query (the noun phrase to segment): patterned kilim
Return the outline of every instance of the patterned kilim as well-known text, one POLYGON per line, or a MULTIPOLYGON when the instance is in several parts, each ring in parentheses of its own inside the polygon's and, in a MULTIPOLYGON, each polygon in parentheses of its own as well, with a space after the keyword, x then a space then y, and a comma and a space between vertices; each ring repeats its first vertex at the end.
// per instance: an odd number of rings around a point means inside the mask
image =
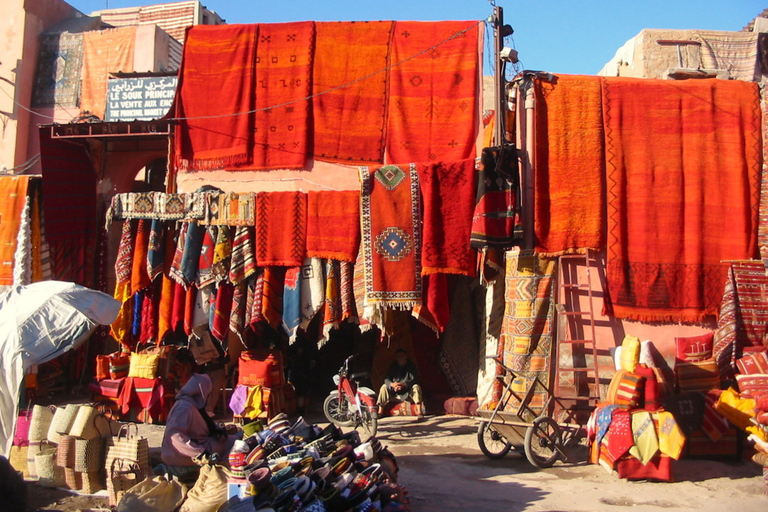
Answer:
POLYGON ((32 101, 35 107, 54 105, 61 107, 77 107, 80 94, 80 82, 83 59, 83 33, 74 34, 66 32, 41 36, 35 84, 32 101))
POLYGON ((469 244, 475 201, 475 163, 474 158, 453 162, 418 165, 419 178, 423 202, 423 216, 424 226, 422 250, 422 274, 445 273, 474 275, 475 265, 475 254, 469 244))
POLYGON ((423 324, 427 326, 439 335, 443 332, 450 318, 450 310, 448 280, 448 274, 442 273, 425 274, 422 278, 422 284, 423 296, 422 303, 413 307, 412 315, 423 324))
POLYGON ((316 314, 323 306, 325 299, 325 288, 324 261, 319 258, 306 258, 301 268, 299 279, 300 297, 301 304, 300 313, 300 322, 299 327, 305 331, 316 314))
POLYGON ((340 284, 339 280, 340 266, 339 261, 335 260, 326 260, 326 279, 325 300, 323 306, 323 317, 322 336, 317 345, 322 346, 329 338, 329 334, 332 329, 338 329, 341 318, 340 295, 340 284))
MULTIPOLYGON (((522 397, 534 384, 534 379, 538 378, 539 382, 548 388, 550 384, 550 369, 552 344, 553 290, 553 280, 556 269, 556 259, 535 256, 528 252, 508 251, 506 255, 506 283, 505 300, 506 304, 502 329, 503 360, 505 365, 517 372, 517 377, 512 386, 512 390, 522 397)), ((542 412, 549 394, 541 386, 537 386, 528 405, 538 412, 542 412)), ((516 408, 518 404, 511 400, 507 406, 510 410, 516 408)))
POLYGON ((134 294, 146 288, 152 282, 147 270, 147 261, 150 232, 150 220, 142 219, 138 221, 134 242, 133 258, 131 276, 131 293, 134 294))
POLYGON ((108 77, 110 72, 134 72, 134 51, 136 44, 135 38, 137 26, 85 32, 83 38, 83 49, 84 53, 82 71, 81 112, 87 112, 103 119, 106 106, 108 77))
POLYGON ((479 123, 478 100, 478 78, 480 63, 478 47, 479 24, 475 21, 419 22, 397 21, 392 39, 387 130, 387 162, 457 161, 475 156, 476 131, 479 123))
POLYGON ((14 255, 17 247, 17 237, 21 223, 21 219, 26 200, 29 181, 29 176, 2 176, 0 180, 0 197, 4 198, 0 204, 0 285, 9 286, 13 284, 14 255))
POLYGON ((615 317, 647 321, 672 321, 695 322, 717 313, 727 266, 722 260, 747 260, 757 254, 756 240, 761 164, 760 116, 759 93, 757 84, 724 80, 654 81, 616 77, 603 79, 603 108, 606 142, 606 156, 608 232, 607 276, 609 294, 615 317))
POLYGON ((307 214, 307 194, 296 191, 287 191, 283 192, 258 192, 256 202, 256 260, 259 266, 281 266, 292 267, 301 266, 306 254, 307 214))
POLYGON ((604 164, 604 143, 600 77, 559 75, 550 82, 539 80, 533 81, 536 100, 536 124, 535 213, 536 253, 555 255, 571 252, 580 252, 587 248, 599 249, 604 246, 604 199, 603 186, 604 164))
POLYGON ((476 184, 476 197, 471 229, 470 246, 479 250, 491 247, 502 249, 509 248, 517 238, 522 238, 521 226, 515 222, 519 220, 517 213, 519 206, 519 180, 516 153, 512 150, 501 151, 495 147, 488 147, 483 149, 481 157, 477 163, 476 184))
POLYGON ((231 115, 252 111, 256 105, 255 62, 259 24, 236 24, 219 26, 196 25, 190 28, 187 34, 177 90, 175 118, 183 118, 174 131, 175 168, 195 170, 212 169, 248 163, 252 154, 252 134, 254 126, 253 115, 231 115))
POLYGON ((316 22, 317 31, 312 83, 313 99, 313 152, 316 159, 345 163, 383 163, 388 72, 384 71, 389 63, 389 44, 394 21, 367 21, 363 22, 316 22))
POLYGON ((169 230, 164 221, 156 219, 151 221, 146 267, 147 273, 152 281, 163 272, 165 263, 165 236, 169 230))
POLYGON ((295 342, 296 338, 297 329, 301 320, 302 303, 301 298, 300 277, 301 267, 293 267, 286 270, 284 285, 283 296, 282 326, 289 337, 289 343, 295 342))
POLYGON ((152 192, 145 192, 123 193, 114 195, 107 216, 109 220, 139 219, 181 220, 186 219, 202 219, 204 212, 205 194, 173 194, 154 191, 152 192))
MULTIPOLYGON (((768 172, 763 172, 761 177, 760 192, 759 215, 757 233, 760 256, 766 268, 766 273, 768 273, 768 172)), ((768 162, 768 115, 765 114, 768 112, 768 95, 763 95, 761 101, 761 110, 763 113, 762 128, 762 138, 763 162, 768 162)))
POLYGON ((416 165, 412 164, 405 169, 394 165, 389 165, 373 170, 366 167, 360 167, 361 184, 362 247, 365 276, 365 306, 379 306, 385 308, 409 309, 421 303, 422 295, 421 264, 420 250, 421 244, 419 185, 416 165))
POLYGON ((263 274, 263 292, 261 306, 261 310, 263 318, 273 328, 277 330, 282 320, 283 294, 286 268, 276 266, 265 268, 263 274))
POLYGON ((341 319, 356 323, 358 320, 358 313, 356 308, 354 290, 354 264, 347 261, 340 261, 340 285, 341 307, 341 319))
POLYGON ((306 248, 308 257, 312 257, 354 262, 356 258, 360 243, 360 195, 358 191, 308 191, 307 196, 307 233, 306 248))
POLYGON ((308 151, 308 140, 310 101, 306 99, 311 94, 312 60, 314 52, 314 22, 302 22, 259 25, 256 64, 255 86, 256 90, 256 108, 252 163, 247 167, 259 169, 303 168, 308 151))
POLYGON ((765 266, 759 261, 753 262, 733 262, 727 276, 718 321, 718 327, 714 336, 713 353, 722 377, 731 377, 736 370, 736 359, 742 357, 742 350, 746 347, 768 347, 768 311, 766 307, 768 295, 768 277, 765 273, 765 266))
POLYGON ((256 264, 254 258, 253 237, 251 228, 245 226, 241 226, 236 229, 232 244, 230 271, 228 275, 230 283, 237 285, 255 273, 256 269, 256 264))
POLYGON ((255 194, 251 192, 242 194, 234 193, 206 194, 205 217, 205 222, 214 225, 245 226, 253 226, 255 222, 255 194))

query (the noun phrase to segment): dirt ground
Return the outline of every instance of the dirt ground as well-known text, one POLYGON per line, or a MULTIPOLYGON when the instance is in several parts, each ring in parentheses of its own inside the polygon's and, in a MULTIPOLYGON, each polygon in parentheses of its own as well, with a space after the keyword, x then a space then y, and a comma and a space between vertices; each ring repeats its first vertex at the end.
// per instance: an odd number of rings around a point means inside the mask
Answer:
MULTIPOLYGON (((477 419, 458 416, 431 416, 418 421, 403 416, 381 419, 377 437, 396 455, 399 468, 399 483, 408 487, 412 512, 491 511, 517 512, 522 511, 620 511, 631 509, 638 512, 687 511, 721 512, 731 510, 741 512, 764 512, 768 510, 768 496, 760 467, 746 458, 742 461, 678 460, 673 465, 674 483, 622 480, 598 466, 586 463, 586 448, 577 446, 570 453, 572 461, 556 463, 553 468, 537 470, 522 456, 513 451, 501 460, 490 460, 481 453, 476 440, 477 419)), ((82 496, 58 489, 47 489, 28 482, 28 509, 67 512, 109 510, 107 496, 82 496)), ((163 431, 161 426, 141 425, 141 434, 149 438, 152 457, 156 457, 163 431)), ((308 415, 307 420, 323 425, 323 418, 308 415)))

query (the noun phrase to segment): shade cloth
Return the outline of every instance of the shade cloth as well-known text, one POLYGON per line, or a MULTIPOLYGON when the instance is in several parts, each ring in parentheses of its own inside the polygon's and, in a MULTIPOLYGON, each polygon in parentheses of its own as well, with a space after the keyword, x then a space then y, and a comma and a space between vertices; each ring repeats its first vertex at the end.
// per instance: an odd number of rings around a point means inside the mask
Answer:
POLYGON ((716 315, 727 267, 722 261, 748 259, 755 255, 761 157, 759 94, 757 84, 722 80, 653 81, 632 78, 604 78, 602 91, 606 146, 608 253, 607 260, 608 290, 615 317, 648 321, 701 321, 706 315, 716 315))

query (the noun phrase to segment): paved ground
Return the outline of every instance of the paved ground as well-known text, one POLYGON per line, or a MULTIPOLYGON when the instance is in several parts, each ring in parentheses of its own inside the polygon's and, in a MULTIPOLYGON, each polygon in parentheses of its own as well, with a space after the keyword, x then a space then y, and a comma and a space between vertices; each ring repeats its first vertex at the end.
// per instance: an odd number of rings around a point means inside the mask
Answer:
MULTIPOLYGON (((768 498, 759 466, 749 461, 735 463, 695 460, 678 460, 673 467, 675 483, 629 482, 585 461, 585 449, 577 447, 573 452, 574 462, 559 462, 552 468, 540 471, 514 451, 501 460, 490 460, 480 453, 476 439, 477 419, 458 416, 431 416, 416 422, 413 418, 395 417, 381 419, 378 438, 396 455, 400 470, 399 482, 408 488, 413 512, 462 511, 484 512, 551 511, 661 511, 768 512, 768 498)), ((30 485, 30 510, 98 510, 106 504, 106 500, 69 495, 61 491, 42 491, 38 486, 30 485)), ((141 434, 149 438, 152 456, 157 456, 163 433, 163 426, 141 425, 141 434)), ((325 425, 322 415, 308 414, 307 421, 325 425)))

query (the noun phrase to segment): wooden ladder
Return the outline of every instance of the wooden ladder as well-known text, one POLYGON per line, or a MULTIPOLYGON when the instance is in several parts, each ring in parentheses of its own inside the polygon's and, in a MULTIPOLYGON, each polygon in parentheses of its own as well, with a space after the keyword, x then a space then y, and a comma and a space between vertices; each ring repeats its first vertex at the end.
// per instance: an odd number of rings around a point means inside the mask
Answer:
POLYGON ((554 418, 565 416, 558 421, 571 422, 578 417, 577 423, 584 423, 582 411, 588 414, 600 400, 600 381, 595 329, 594 298, 591 282, 593 265, 591 251, 584 254, 572 254, 559 256, 557 286, 555 292, 555 319, 556 347, 554 365, 554 418), (566 346, 570 346, 571 364, 563 364, 563 350, 566 346), (582 280, 579 271, 580 266, 586 269, 582 280), (587 394, 581 393, 586 385, 587 394), (586 305, 581 306, 586 297, 586 305), (571 385, 564 385, 569 380, 571 385))

